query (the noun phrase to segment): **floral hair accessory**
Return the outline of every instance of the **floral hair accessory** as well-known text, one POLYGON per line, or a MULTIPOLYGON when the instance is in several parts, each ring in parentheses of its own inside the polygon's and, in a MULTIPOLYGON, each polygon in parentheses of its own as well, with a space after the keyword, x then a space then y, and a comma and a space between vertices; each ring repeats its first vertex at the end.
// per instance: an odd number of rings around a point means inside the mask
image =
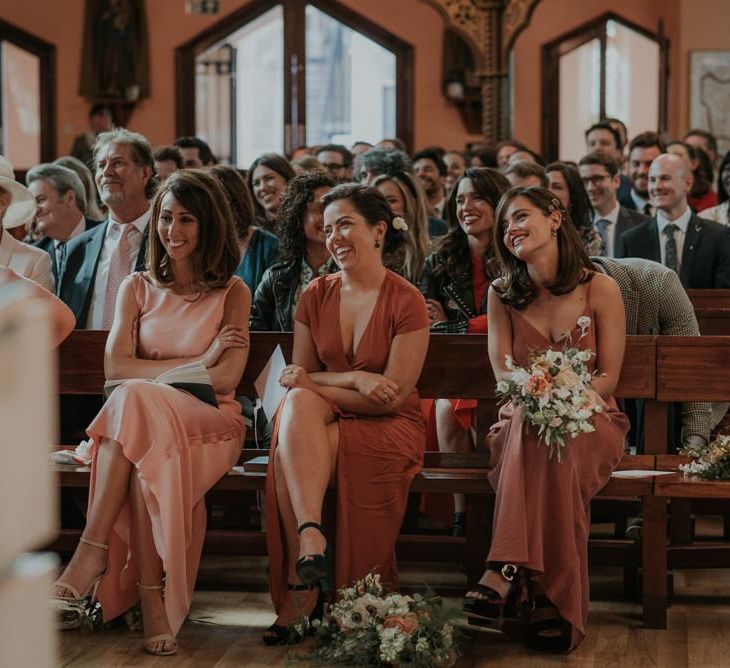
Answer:
POLYGON ((400 231, 404 231, 404 232, 408 230, 408 226, 404 219, 399 216, 393 217, 392 224, 393 228, 400 231))

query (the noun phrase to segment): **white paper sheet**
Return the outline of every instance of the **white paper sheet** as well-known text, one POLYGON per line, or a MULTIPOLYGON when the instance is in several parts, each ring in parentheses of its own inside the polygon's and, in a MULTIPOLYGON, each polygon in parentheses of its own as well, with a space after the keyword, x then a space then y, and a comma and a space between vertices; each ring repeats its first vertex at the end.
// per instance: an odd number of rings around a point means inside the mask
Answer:
POLYGON ((640 470, 623 470, 619 471, 614 471, 611 475, 616 478, 636 478, 656 476, 671 474, 677 472, 675 471, 640 470))
POLYGON ((283 387, 278 383, 286 364, 281 346, 277 346, 264 368, 255 381, 254 386, 261 401, 264 412, 268 420, 272 420, 280 402, 287 392, 287 388, 283 387))

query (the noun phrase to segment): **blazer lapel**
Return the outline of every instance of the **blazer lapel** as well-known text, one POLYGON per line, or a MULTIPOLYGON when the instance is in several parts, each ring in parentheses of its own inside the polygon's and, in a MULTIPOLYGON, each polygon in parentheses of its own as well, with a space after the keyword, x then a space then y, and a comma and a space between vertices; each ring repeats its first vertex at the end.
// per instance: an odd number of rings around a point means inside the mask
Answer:
POLYGON ((148 232, 146 228, 143 234, 143 238, 137 257, 135 265, 135 271, 140 272, 146 270, 146 262, 147 246, 148 232))
POLYGON ((702 222, 700 218, 693 214, 689 220, 684 242, 682 254, 682 259, 680 267, 680 279, 685 288, 689 285, 689 280, 696 251, 700 240, 700 236, 702 228, 702 222))
POLYGON ((635 253, 637 257, 641 257, 661 263, 660 240, 659 241, 658 227, 656 219, 652 219, 648 223, 644 234, 640 236, 642 247, 639 253, 635 253))

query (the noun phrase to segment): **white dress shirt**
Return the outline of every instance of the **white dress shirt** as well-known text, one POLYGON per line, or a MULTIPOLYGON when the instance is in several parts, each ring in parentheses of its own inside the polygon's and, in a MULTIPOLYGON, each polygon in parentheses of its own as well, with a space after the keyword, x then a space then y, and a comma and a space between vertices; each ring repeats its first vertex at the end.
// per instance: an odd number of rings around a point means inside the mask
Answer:
MULTIPOLYGON (((104 298, 109 268, 113 251, 117 248, 123 225, 115 221, 110 215, 102 248, 100 252, 86 327, 95 330, 102 329, 102 324, 104 308, 104 298)), ((138 255, 151 214, 151 210, 149 208, 142 216, 128 224, 136 227, 140 234, 130 236, 130 261, 129 274, 133 272, 136 264, 138 255)))
POLYGON ((15 239, 8 230, 0 227, 0 266, 9 268, 18 274, 35 282, 53 293, 55 286, 55 282, 52 269, 51 256, 45 251, 15 239))
POLYGON ((607 246, 605 254, 606 257, 615 257, 616 239, 615 237, 616 233, 617 222, 620 210, 620 205, 617 201, 615 208, 606 215, 601 215, 596 212, 594 215, 593 226, 600 234, 600 231, 596 224, 598 220, 604 219, 609 223, 606 227, 606 242, 607 246))
POLYGON ((679 228, 673 232, 677 249, 677 256, 678 266, 681 266, 684 243, 689 222, 692 215, 692 211, 688 205, 687 208, 681 216, 674 220, 669 220, 661 210, 657 210, 656 218, 658 227, 661 263, 665 264, 666 260, 665 253, 666 236, 663 231, 668 224, 672 223, 679 228))

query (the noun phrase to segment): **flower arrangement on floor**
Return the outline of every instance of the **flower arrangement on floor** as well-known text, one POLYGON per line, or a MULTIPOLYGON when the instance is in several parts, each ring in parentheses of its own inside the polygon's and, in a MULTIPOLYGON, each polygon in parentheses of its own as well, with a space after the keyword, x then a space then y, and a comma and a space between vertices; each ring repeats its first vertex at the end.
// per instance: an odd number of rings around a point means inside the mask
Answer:
MULTIPOLYGON (((596 395, 590 386, 595 374, 588 371, 587 362, 596 354, 590 350, 578 350, 566 334, 562 351, 547 349, 537 349, 530 352, 527 369, 516 365, 511 356, 506 356, 506 365, 510 372, 510 378, 497 383, 497 396, 502 400, 511 400, 515 406, 522 406, 526 423, 538 428, 538 439, 548 447, 550 460, 555 454, 561 463, 566 442, 581 434, 595 431, 591 418, 603 411, 603 405, 596 401, 596 395)), ((585 336, 591 324, 591 318, 583 316, 577 319, 577 326, 581 331, 579 340, 585 336)))
POLYGON ((452 665, 456 659, 453 627, 449 617, 443 609, 441 599, 433 594, 408 596, 396 593, 385 593, 378 574, 368 574, 364 579, 356 581, 352 587, 340 589, 337 594, 337 602, 330 606, 323 620, 311 622, 315 637, 314 648, 307 652, 291 655, 294 660, 309 660, 326 664, 357 665, 383 665, 394 664, 419 667, 452 665))
POLYGON ((719 435, 704 448, 699 449, 685 450, 685 452, 691 459, 690 463, 678 467, 683 473, 697 475, 704 479, 730 481, 730 435, 719 435))

